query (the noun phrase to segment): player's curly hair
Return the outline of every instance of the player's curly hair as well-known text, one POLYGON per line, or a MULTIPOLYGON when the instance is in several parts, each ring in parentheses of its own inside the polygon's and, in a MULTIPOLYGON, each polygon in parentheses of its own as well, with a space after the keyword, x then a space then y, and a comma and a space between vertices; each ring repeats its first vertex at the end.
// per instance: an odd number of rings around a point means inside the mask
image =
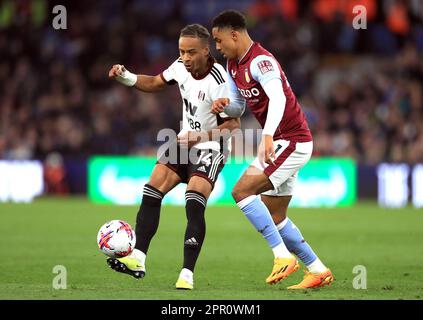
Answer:
POLYGON ((212 22, 212 27, 223 28, 227 28, 227 27, 231 28, 235 30, 242 30, 246 29, 246 21, 245 17, 241 12, 234 10, 225 10, 215 17, 212 22))
POLYGON ((192 37, 199 38, 203 40, 208 42, 210 35, 209 31, 203 26, 199 24, 191 24, 186 26, 182 29, 180 33, 180 37, 192 37))

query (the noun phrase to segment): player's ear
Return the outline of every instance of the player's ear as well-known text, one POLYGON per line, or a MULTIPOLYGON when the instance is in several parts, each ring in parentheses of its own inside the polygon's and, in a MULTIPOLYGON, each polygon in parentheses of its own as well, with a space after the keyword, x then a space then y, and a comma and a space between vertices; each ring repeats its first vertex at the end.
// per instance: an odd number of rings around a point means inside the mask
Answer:
POLYGON ((239 36, 239 32, 235 30, 232 30, 231 32, 231 36, 232 40, 237 41, 237 40, 239 36))

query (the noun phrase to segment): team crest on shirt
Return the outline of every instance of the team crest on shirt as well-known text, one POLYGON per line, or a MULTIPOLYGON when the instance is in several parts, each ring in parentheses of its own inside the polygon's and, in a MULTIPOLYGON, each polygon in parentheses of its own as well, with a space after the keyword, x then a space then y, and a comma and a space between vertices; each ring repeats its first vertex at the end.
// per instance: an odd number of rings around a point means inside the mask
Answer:
POLYGON ((247 67, 245 70, 245 78, 247 83, 249 83, 251 81, 249 76, 248 69, 247 67))
POLYGON ((262 74, 264 74, 270 71, 274 71, 272 63, 268 60, 265 60, 258 62, 259 71, 260 70, 262 74))
POLYGON ((205 93, 200 90, 198 96, 198 100, 200 101, 204 101, 205 99, 205 93))

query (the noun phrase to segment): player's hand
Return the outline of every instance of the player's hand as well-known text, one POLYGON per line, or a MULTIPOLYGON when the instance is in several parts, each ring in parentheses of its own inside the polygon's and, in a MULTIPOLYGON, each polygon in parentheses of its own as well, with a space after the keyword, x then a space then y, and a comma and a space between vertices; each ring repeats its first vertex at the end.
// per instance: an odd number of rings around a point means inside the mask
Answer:
POLYGON ((112 67, 109 71, 109 78, 112 79, 116 78, 117 77, 122 76, 125 70, 126 70, 124 66, 119 64, 116 64, 112 66, 112 67))
POLYGON ((275 151, 274 146, 273 137, 269 135, 263 135, 258 151, 258 157, 261 165, 264 167, 266 163, 270 165, 275 165, 274 161, 275 159, 275 151))
POLYGON ((220 98, 216 100, 212 103, 211 111, 216 114, 224 111, 224 107, 225 107, 230 104, 230 99, 228 98, 220 98))
POLYGON ((137 75, 130 72, 122 65, 118 64, 117 64, 112 66, 112 67, 109 71, 109 77, 110 79, 114 79, 123 84, 130 87, 134 86, 136 84, 138 77, 137 75))

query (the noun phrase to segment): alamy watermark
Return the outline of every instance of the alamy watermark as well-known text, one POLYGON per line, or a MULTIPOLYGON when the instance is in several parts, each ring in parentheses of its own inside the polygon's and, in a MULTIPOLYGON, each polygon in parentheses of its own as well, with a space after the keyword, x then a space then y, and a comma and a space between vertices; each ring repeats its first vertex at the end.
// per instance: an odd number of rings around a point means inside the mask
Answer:
POLYGON ((355 265, 352 271, 353 274, 357 274, 356 275, 353 280, 352 283, 353 288, 357 290, 362 289, 367 289, 367 270, 365 266, 361 265, 355 265))
POLYGON ((53 18, 52 22, 52 26, 55 30, 66 29, 67 29, 67 10, 65 6, 63 5, 57 5, 53 7, 52 13, 57 15, 53 18))
POLYGON ((61 265, 56 265, 55 267, 54 265, 52 272, 53 274, 57 274, 58 275, 54 276, 52 283, 52 287, 57 290, 62 289, 67 289, 67 270, 65 266, 61 265))
MULTIPOLYGON (((157 135, 157 141, 161 144, 157 150, 157 157, 162 162, 173 164, 197 164, 205 161, 201 150, 210 149, 218 151, 214 156, 218 157, 222 153, 225 157, 225 163, 242 164, 247 160, 251 160, 259 151, 258 145, 262 138, 262 129, 236 129, 231 131, 228 129, 213 129, 209 132, 201 132, 189 131, 189 140, 192 144, 188 147, 188 141, 180 138, 184 135, 183 131, 179 133, 169 128, 164 128, 159 131, 157 135)), ((277 156, 285 149, 275 141, 275 149, 277 156)))
POLYGON ((353 28, 357 30, 362 29, 367 29, 367 8, 363 5, 355 5, 353 8, 353 14, 357 14, 356 15, 353 20, 352 23, 353 28))
MULTIPOLYGON (((55 5, 53 8, 52 13, 57 15, 52 19, 52 25, 54 29, 58 30, 63 29, 67 29, 67 8, 63 5, 55 5)), ((363 29, 367 29, 367 8, 363 5, 354 5, 352 13, 356 15, 353 20, 352 23, 353 28, 357 30, 363 29)))

